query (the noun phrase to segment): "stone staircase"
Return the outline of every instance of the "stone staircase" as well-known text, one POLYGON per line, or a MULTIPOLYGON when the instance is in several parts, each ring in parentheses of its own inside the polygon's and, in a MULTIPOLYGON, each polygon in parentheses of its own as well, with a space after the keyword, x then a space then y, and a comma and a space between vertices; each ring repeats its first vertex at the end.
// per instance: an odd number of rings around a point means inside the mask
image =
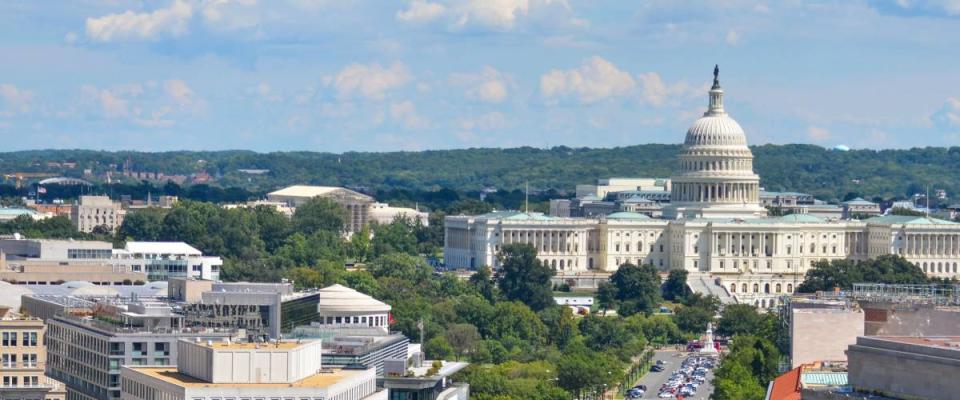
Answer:
POLYGON ((730 295, 725 288, 715 283, 714 279, 709 276, 709 274, 694 272, 690 272, 687 279, 687 284, 692 291, 696 293, 700 293, 704 295, 713 295, 719 298, 722 304, 736 304, 737 302, 736 298, 730 295))

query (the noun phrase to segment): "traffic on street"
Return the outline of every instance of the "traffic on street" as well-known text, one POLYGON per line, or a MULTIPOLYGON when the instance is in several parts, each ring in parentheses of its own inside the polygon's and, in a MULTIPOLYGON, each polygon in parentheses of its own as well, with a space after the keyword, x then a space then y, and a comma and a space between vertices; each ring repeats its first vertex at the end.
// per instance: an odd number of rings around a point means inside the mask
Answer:
POLYGON ((655 362, 647 373, 626 394, 626 399, 650 399, 654 398, 673 399, 709 399, 713 391, 712 381, 713 377, 713 371, 717 364, 716 357, 701 356, 696 352, 690 353, 672 350, 661 350, 654 353, 655 362))

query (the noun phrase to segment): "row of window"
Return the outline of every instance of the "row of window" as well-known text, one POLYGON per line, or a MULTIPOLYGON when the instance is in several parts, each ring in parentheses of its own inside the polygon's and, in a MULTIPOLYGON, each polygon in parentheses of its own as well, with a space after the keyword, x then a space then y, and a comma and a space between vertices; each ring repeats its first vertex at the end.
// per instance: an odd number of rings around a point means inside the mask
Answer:
POLYGON ((33 347, 38 346, 38 332, 22 332, 22 341, 18 343, 18 332, 2 332, 2 340, 0 344, 5 347, 20 346, 26 346, 33 347))
MULTIPOLYGON (((783 293, 782 290, 783 287, 781 283, 775 283, 773 286, 773 292, 771 292, 771 283, 765 283, 762 287, 764 294, 777 293, 783 293)), ((740 283, 740 293, 750 293, 748 283, 740 283)), ((752 283, 752 293, 760 293, 761 287, 760 283, 752 283)), ((738 293, 738 283, 730 283, 730 293, 738 293)), ((792 283, 786 283, 786 293, 792 293, 794 288, 792 283)))
POLYGON ((22 364, 17 364, 18 354, 3 354, 0 357, 0 365, 5 368, 13 368, 22 367, 33 368, 38 366, 37 358, 37 354, 33 353, 23 354, 22 360, 22 364))
MULTIPOLYGON (((20 377, 16 376, 4 376, 2 381, 4 387, 15 387, 20 386, 20 377)), ((39 376, 23 376, 22 382, 22 386, 39 386, 39 376)))

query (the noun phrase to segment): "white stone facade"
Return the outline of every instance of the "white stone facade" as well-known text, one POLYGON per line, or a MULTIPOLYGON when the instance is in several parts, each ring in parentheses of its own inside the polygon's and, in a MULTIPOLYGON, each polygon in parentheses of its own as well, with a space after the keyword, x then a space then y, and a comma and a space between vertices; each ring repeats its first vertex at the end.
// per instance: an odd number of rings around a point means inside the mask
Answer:
POLYGON ((807 214, 794 214, 782 217, 767 217, 759 197, 759 177, 752 172, 752 156, 739 125, 722 110, 722 90, 716 80, 710 94, 710 110, 688 132, 681 158, 681 172, 672 178, 671 205, 665 209, 663 219, 653 219, 639 213, 621 212, 598 218, 560 218, 521 212, 495 212, 478 216, 448 216, 445 220, 445 261, 448 268, 498 267, 496 256, 504 244, 529 243, 537 249, 539 259, 555 269, 560 276, 602 272, 611 273, 624 263, 651 264, 663 270, 682 268, 701 276, 707 276, 740 302, 766 306, 777 304, 780 296, 793 292, 815 261, 838 259, 864 260, 886 254, 900 254, 931 276, 960 279, 960 224, 926 217, 884 216, 863 220, 829 219, 807 214))

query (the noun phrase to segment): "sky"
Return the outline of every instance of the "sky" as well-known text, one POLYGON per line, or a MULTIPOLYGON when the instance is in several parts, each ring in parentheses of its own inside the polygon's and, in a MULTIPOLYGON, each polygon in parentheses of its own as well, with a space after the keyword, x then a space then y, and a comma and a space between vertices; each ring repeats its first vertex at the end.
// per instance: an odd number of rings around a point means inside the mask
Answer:
POLYGON ((842 144, 854 148, 900 148, 960 145, 960 0, 821 1, 405 0, 87 0, 61 1, 7 0, 0 3, 0 151, 58 148, 155 151, 245 149, 259 151, 383 151, 491 147, 603 147, 682 142, 687 127, 705 110, 714 65, 719 63, 726 110, 744 127, 751 144, 809 143, 829 147, 842 144))

